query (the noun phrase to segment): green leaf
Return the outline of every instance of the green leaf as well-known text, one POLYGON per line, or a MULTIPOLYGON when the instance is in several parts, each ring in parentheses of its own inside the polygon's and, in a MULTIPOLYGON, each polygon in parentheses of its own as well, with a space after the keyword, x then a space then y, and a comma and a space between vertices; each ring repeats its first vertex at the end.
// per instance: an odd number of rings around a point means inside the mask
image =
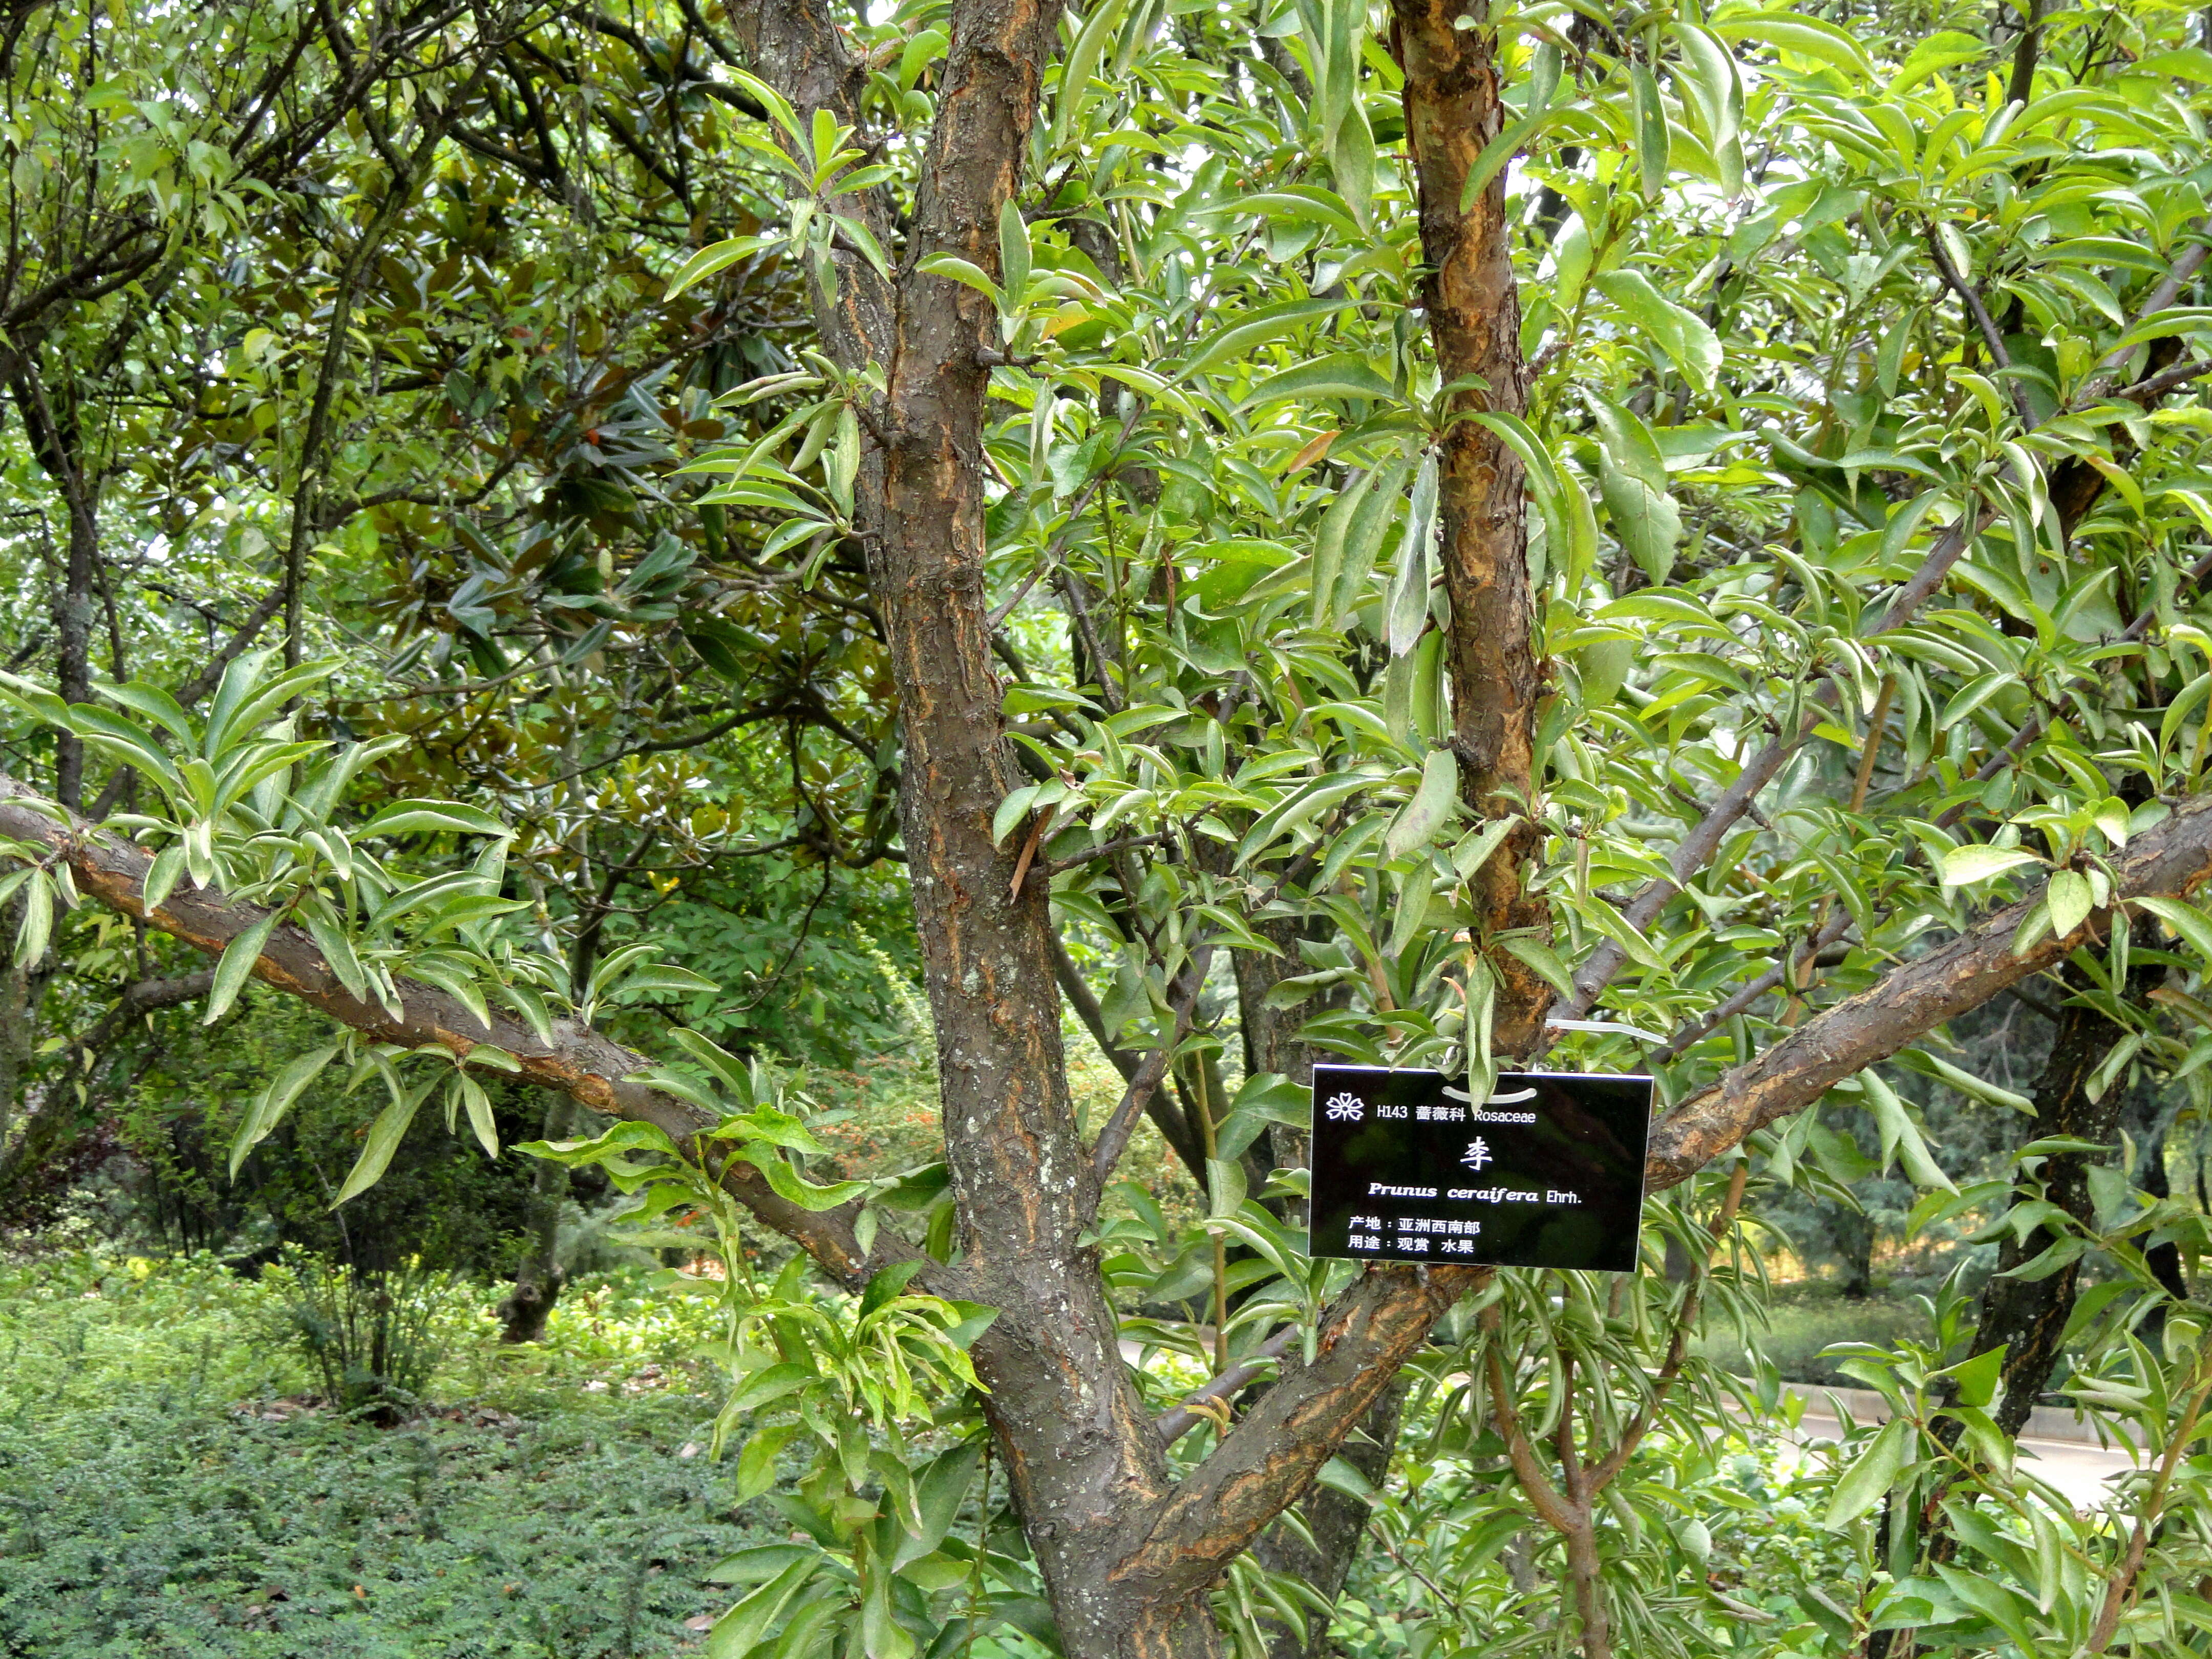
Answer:
POLYGON ((382 1176, 431 1085, 426 1085, 392 1101, 372 1121, 361 1155, 331 1203, 333 1210, 374 1184, 382 1176))
POLYGON ((1383 538, 1398 517, 1401 493, 1414 467, 1413 458, 1401 454, 1376 467, 1370 487, 1351 509, 1351 518, 1345 529, 1341 559, 1334 590, 1328 601, 1328 619, 1322 626, 1334 628, 1352 611, 1369 586, 1370 575, 1383 538))
POLYGON ((1028 292, 1030 280, 1031 250, 1029 229, 1017 201, 1011 198, 1001 205, 999 218, 999 234, 1001 274, 1001 287, 1008 310, 1018 307, 1028 292))
POLYGON ((760 1170, 778 1195, 804 1209, 816 1212, 834 1209, 861 1195, 869 1188, 866 1182, 845 1181, 817 1185, 803 1178, 772 1146, 748 1145, 741 1147, 738 1156, 760 1170))
POLYGON ((1889 1420, 1836 1485, 1824 1523, 1831 1529, 1839 1529, 1868 1513, 1885 1497, 1911 1461, 1916 1434, 1914 1425, 1902 1417, 1889 1420))
POLYGON ((1425 847, 1449 817, 1457 801, 1457 766, 1455 756, 1448 748, 1431 750, 1425 762, 1420 783, 1389 830, 1385 841, 1388 855, 1394 860, 1419 847, 1425 847))
POLYGON ((1249 355, 1261 346, 1290 333, 1309 321, 1338 313, 1358 301, 1358 295, 1348 294, 1337 297, 1315 297, 1264 307, 1250 313, 1247 319, 1206 338, 1174 378, 1176 382, 1185 381, 1249 355))
POLYGON ((1564 960, 1551 947, 1532 938, 1507 935, 1498 938, 1495 944, 1525 963, 1561 997, 1572 997, 1574 991, 1572 975, 1564 960))
POLYGON ((1649 428, 1632 411, 1595 397, 1590 403, 1601 437, 1600 487, 1617 539, 1655 584, 1665 582, 1681 536, 1681 514, 1669 494, 1664 460, 1649 428))
POLYGON ((499 1142, 492 1105, 487 1092, 475 1079, 464 1072, 457 1074, 456 1080, 463 1097, 471 1125, 487 1156, 495 1158, 499 1152, 499 1142))
POLYGON ((1942 859, 1942 877, 1944 886, 1972 885, 2021 866, 2042 864, 2043 860, 2032 852, 2020 848, 1999 848, 1979 844, 1969 844, 1950 849, 1942 859))
POLYGON ((641 968, 625 977, 615 994, 624 996, 644 993, 691 994, 718 991, 721 988, 715 981, 693 971, 672 964, 661 963, 641 968))
POLYGON ((1388 642, 1393 657, 1403 657, 1418 642, 1428 623, 1438 495, 1438 466, 1433 453, 1423 458, 1416 479, 1409 512, 1386 607, 1388 642))
POLYGON ((1859 1074, 1861 1098, 1877 1125, 1885 1168, 1893 1155, 1911 1181, 1917 1187, 1956 1192, 1956 1186, 1929 1154, 1919 1127, 1905 1103, 1879 1073, 1870 1070, 1859 1074))
POLYGON ((149 918, 161 909, 185 872, 186 851, 181 844, 175 844, 157 854, 150 865, 141 894, 142 913, 149 918))
POLYGON ((1343 569, 1347 537, 1379 475, 1371 470, 1357 474, 1339 493, 1323 514, 1316 534, 1310 571, 1310 611, 1312 625, 1327 631, 1337 626, 1339 578, 1343 569))
POLYGON ((2061 870, 2051 878, 2046 894, 2054 934, 2062 941, 2074 933, 2094 909, 2092 890, 2086 876, 2074 870, 2061 870))
POLYGON ((368 1001, 371 993, 351 941, 344 930, 325 914, 325 906, 313 902, 302 907, 301 921, 332 972, 350 995, 361 1001, 368 1001))
POLYGON ((332 1045, 295 1058, 273 1079, 249 1108, 233 1139, 228 1170, 233 1181, 252 1147, 270 1133, 301 1092, 319 1075, 339 1050, 339 1045, 332 1045))
POLYGON ((2208 961, 2212 961, 2212 918, 2185 901, 2160 896, 2145 896, 2128 901, 2133 905, 2161 919, 2182 940, 2208 961))
POLYGON ((939 253, 922 259, 916 268, 922 272, 960 283, 986 295, 1002 313, 1007 308, 1003 291, 987 272, 972 262, 952 255, 939 253))
POLYGON ((2009 1345, 1999 1345, 1948 1369, 1947 1374, 1954 1378, 1957 1385, 1958 1402, 1971 1407, 1987 1407, 1995 1398, 2002 1376, 2003 1361, 2009 1345))
POLYGON ((784 239, 758 235, 748 235, 717 241, 695 253, 671 276, 661 296, 664 303, 677 297, 687 289, 784 239))
POLYGON ((751 1659, 783 1620, 787 1609, 810 1582, 820 1562, 820 1556, 811 1556, 794 1563, 726 1612, 709 1631, 706 1648, 708 1659, 751 1659))
MULTIPOLYGON (((778 1477, 777 1458, 785 1445, 804 1428, 795 1422, 758 1430, 747 1442, 738 1459, 735 1472, 736 1496, 741 1504, 760 1495, 775 1485, 778 1477)), ((795 1545, 753 1546, 723 1562, 705 1576, 717 1583, 755 1583, 773 1576, 803 1554, 812 1554, 811 1548, 795 1545), (740 1565, 757 1552, 774 1552, 776 1559, 757 1575, 740 1565)))
POLYGON ((244 987, 280 918, 280 913, 272 911, 234 937, 227 945, 217 964, 202 1024, 211 1024, 227 1012, 244 987))
POLYGON ((1710 23, 1712 32, 1722 38, 1783 50, 1841 70, 1851 86, 1868 86, 1880 80, 1862 47, 1847 33, 1826 21, 1783 9, 1739 12, 1710 23))
POLYGON ((1392 385, 1364 357, 1352 354, 1340 354, 1267 377, 1238 401, 1239 409, 1250 409, 1274 402, 1328 398, 1366 398, 1388 401, 1395 396, 1392 385))
POLYGON ((514 832, 490 814, 458 803, 427 800, 401 800, 387 808, 357 833, 361 839, 374 836, 448 831, 510 838, 514 832))
POLYGON ((1640 60, 1630 64, 1632 101, 1635 128, 1638 189, 1647 202, 1656 202, 1663 191, 1668 177, 1670 142, 1663 101, 1650 69, 1640 60))
POLYGON ((1637 327, 1662 349, 1692 386, 1703 392, 1712 391, 1723 359, 1723 347, 1711 328, 1695 313, 1662 296, 1640 270, 1621 270, 1599 275, 1591 284, 1618 305, 1637 327))

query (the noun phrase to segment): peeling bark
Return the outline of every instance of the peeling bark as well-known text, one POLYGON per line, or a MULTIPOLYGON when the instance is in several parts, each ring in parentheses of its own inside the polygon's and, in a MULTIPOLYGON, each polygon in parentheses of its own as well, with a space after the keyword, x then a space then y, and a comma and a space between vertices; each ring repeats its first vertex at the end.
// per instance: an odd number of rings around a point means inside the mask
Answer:
MULTIPOLYGON (((1423 304, 1443 382, 1461 387, 1451 397, 1438 476, 1443 563, 1451 615, 1448 655, 1462 799, 1480 817, 1519 818, 1518 826, 1478 873, 1476 899, 1489 933, 1528 927, 1548 938, 1547 908, 1523 891, 1522 867, 1540 853, 1540 834, 1531 812, 1535 788, 1534 729, 1542 678, 1533 649, 1534 612, 1526 569, 1526 499, 1521 461, 1497 434, 1473 417, 1480 412, 1523 413, 1526 375, 1519 343, 1520 313, 1511 259, 1511 229, 1503 167, 1464 207, 1467 184, 1484 149, 1506 123, 1488 10, 1474 0, 1394 0, 1395 46, 1403 71, 1407 142, 1419 179, 1419 216, 1424 257, 1423 304)), ((1500 1052, 1527 1056, 1540 1048, 1547 990, 1533 969, 1506 951, 1488 953, 1500 987, 1492 1041, 1500 1052)))
MULTIPOLYGON (((2014 954, 2011 939, 2040 893, 1998 910, 1953 940, 1894 969, 1870 989, 1829 1007, 1755 1058, 1728 1073, 1718 1084, 1684 1103, 1655 1128, 1645 1176, 1650 1191, 1674 1186, 1757 1130, 1811 1103, 1832 1085, 1891 1055, 1932 1028, 2062 961, 2071 949, 2100 945, 2112 923, 2112 910, 2098 911, 2063 943, 2048 935, 2024 954, 2014 954)), ((2212 796, 2183 801, 2166 821, 2135 840, 2113 866, 2115 897, 2185 896, 2212 875, 2212 796)))

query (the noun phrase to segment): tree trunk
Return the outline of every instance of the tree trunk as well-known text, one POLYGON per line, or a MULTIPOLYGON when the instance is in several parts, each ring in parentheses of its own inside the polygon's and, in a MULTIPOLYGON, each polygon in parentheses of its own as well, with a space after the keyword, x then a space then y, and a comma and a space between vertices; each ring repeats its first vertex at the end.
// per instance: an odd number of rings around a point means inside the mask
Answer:
MULTIPOLYGON (((2003 1346, 2002 1389, 1991 1416, 2006 1435, 2015 1437, 2023 1430, 2060 1357, 2059 1340, 2075 1306, 2080 1264, 2071 1262, 2038 1279, 2008 1276, 2057 1242, 2058 1234, 2039 1226, 2023 1239, 2008 1233, 2000 1246, 1997 1267, 1984 1290, 1972 1352, 1978 1354, 2003 1346)), ((2112 1137, 2126 1091, 2114 1085, 2092 1101, 2084 1085, 2124 1031, 2096 1008, 2070 1001, 2061 1008, 2051 1049, 2033 1094, 2036 1114, 2032 1139, 2069 1136, 2103 1146, 2112 1137)), ((2051 1154, 2042 1164, 2045 1196, 2079 1223, 2089 1223, 2093 1212, 2087 1174, 2100 1153, 2051 1154)), ((2063 980, 2072 992, 2089 988, 2087 979, 2069 967, 2063 980)))
MULTIPOLYGON (((958 1213, 967 1294, 1000 1310, 974 1350, 990 1420, 1072 1659, 1216 1650, 1202 1580, 1173 1587, 1111 1571, 1127 1550, 1126 1528, 1167 1492, 1164 1452, 1117 1351, 1118 1325, 1084 1236, 1100 1188, 1066 1087, 1047 883, 1012 884, 1020 836, 994 844, 991 819, 1019 779, 1004 731, 986 594, 982 426, 998 316, 987 297, 915 266, 942 252, 999 270, 998 216, 1012 194, 1060 17, 1054 0, 965 0, 957 6, 899 276, 886 285, 852 258, 840 265, 837 301, 819 316, 826 347, 849 370, 880 364, 887 378, 865 422, 869 434, 854 500, 901 709, 901 823, 937 1041, 948 1167, 958 1213)), ((858 76, 828 14, 803 0, 740 12, 750 55, 803 107, 855 114, 858 76)))
MULTIPOLYGON (((1403 72, 1407 143, 1418 172, 1425 313, 1442 380, 1458 384, 1443 443, 1439 494, 1442 560, 1451 614, 1448 657, 1462 799, 1479 817, 1517 818, 1516 829, 1477 872, 1477 905, 1486 935, 1528 928, 1549 939, 1548 909, 1524 890, 1523 866, 1540 851, 1540 833, 1530 812, 1536 771, 1534 742, 1540 674, 1534 653, 1534 616, 1525 558, 1526 501, 1521 462, 1495 432, 1470 416, 1481 412, 1522 413, 1526 376, 1519 343, 1520 312, 1511 258, 1513 226, 1501 167, 1472 203, 1463 204, 1467 183, 1483 150, 1506 123, 1489 12, 1473 0, 1394 0, 1395 46, 1403 72)), ((1540 1051, 1550 991, 1535 972, 1507 951, 1486 953, 1498 985, 1492 1041, 1498 1053, 1525 1057, 1540 1051)))
MULTIPOLYGON (((558 1253, 559 1228, 572 1177, 568 1165, 540 1158, 533 1170, 531 1194, 526 1207, 527 1237, 523 1258, 517 1269, 512 1290, 497 1310, 502 1322, 501 1343, 515 1344, 540 1342, 566 1279, 558 1253)), ((568 1133, 571 1103, 565 1093, 546 1090, 541 1137, 550 1142, 568 1133)))

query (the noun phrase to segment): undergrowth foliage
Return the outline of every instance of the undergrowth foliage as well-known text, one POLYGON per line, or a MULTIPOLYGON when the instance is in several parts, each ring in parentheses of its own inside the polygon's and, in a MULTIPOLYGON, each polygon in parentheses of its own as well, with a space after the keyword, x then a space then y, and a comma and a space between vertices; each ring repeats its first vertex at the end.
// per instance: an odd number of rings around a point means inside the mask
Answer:
MULTIPOLYGON (((656 1017, 726 992, 642 935, 563 939, 510 864, 509 791, 360 804, 408 758, 402 732, 355 738, 299 707, 343 665, 293 650, 237 655, 199 714, 151 681, 0 682, 11 709, 66 751, 129 770, 139 797, 96 828, 9 786, 15 966, 45 963, 99 855, 127 861, 107 900, 192 939, 186 907, 221 912, 206 1019, 307 950, 344 993, 343 1034, 270 1076, 233 1142, 232 1171, 325 1073, 370 1094, 337 1205, 366 1191, 425 1115, 500 1156, 486 1075, 536 1076, 624 1121, 524 1151, 604 1175, 630 1198, 626 1240, 713 1264, 661 1285, 710 1310, 720 1407, 704 1442, 782 1532, 725 1560, 714 1659, 918 1659, 1061 1643, 1091 1659, 1140 1632, 1161 1652, 1258 1656, 1331 1623, 1354 1650, 1758 1655, 2200 1651, 2212 1623, 2212 1321, 2188 1281, 2212 1241, 2201 1208, 1960 1060, 1936 994, 1885 994, 1975 950, 1984 997, 2045 966, 2057 1018, 2110 1024, 2069 1097, 2155 1085, 2201 1120, 2212 1107, 2211 918, 2197 904, 2212 700, 2205 264, 2211 63, 2187 14, 2154 0, 2007 20, 1717 2, 1643 13, 1307 0, 1254 14, 1139 0, 1023 13, 1023 45, 977 0, 854 10, 759 0, 714 84, 782 199, 672 272, 667 296, 776 271, 812 302, 816 337, 719 398, 694 507, 740 538, 747 594, 818 595, 900 663, 899 727, 846 728, 836 775, 864 805, 794 814, 820 867, 887 858, 902 801, 938 1043, 945 1159, 842 1168, 823 1112, 722 1024, 656 1017), (1304 1255, 1299 1053, 1492 1077, 1556 1036, 1559 1066, 1655 1072, 1672 1125, 1721 1128, 1651 1196, 1635 1275, 1380 1272, 1304 1255), (1890 1412, 1784 1468, 1753 1437, 1785 1404, 1755 1339, 1761 1208, 1896 1170, 1913 1194, 1904 1227, 2027 1248, 2008 1280, 2055 1285, 2063 1395, 2141 1457, 2103 1504, 2079 1512, 2015 1454, 2005 1347, 1979 1344, 1963 1272, 1929 1297, 1925 1329, 1826 1353, 1890 1412), (1412 46, 1435 35, 1494 81, 1480 142, 1443 180, 1412 46), (1489 374, 1451 356, 1445 242, 1491 231, 1489 374), (1275 1564, 1338 1496, 1375 1541, 1342 1600, 1275 1564), (1930 1122, 1935 1090, 1954 1109, 2038 1121, 1963 1185, 1930 1122), (1101 1121, 1077 1120, 1058 1038, 1060 996, 1128 1085, 1101 1121), (1376 1483, 1336 1451, 1402 1360, 1408 1386, 1395 1464, 1376 1483), (1116 1175, 1144 1112, 1201 1189, 1188 1212, 1116 1175), (955 89, 994 73, 1012 149, 969 167, 955 89), (1721 1319, 1748 1336, 1740 1375, 1698 1340, 1721 1319), (591 1029, 610 1013, 650 1036, 643 1062, 591 1029), (1784 1076, 1764 1115, 1731 1115, 1766 1066, 1784 1076), (1087 1458, 1114 1498, 1050 1484, 1087 1458)), ((635 566, 591 630, 513 672, 568 671, 624 627, 731 672, 781 647, 675 604, 676 542, 635 566)), ((788 706, 894 702, 874 663, 788 706)))

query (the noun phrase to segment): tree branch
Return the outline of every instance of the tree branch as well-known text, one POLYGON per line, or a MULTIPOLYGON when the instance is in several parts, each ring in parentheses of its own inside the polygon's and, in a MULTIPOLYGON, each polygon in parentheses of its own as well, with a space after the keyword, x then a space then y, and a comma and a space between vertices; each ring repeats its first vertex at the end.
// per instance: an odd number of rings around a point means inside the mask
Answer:
MULTIPOLYGON (((520 1020, 497 1011, 487 1025, 451 994, 414 981, 398 981, 400 1014, 351 996, 303 928, 280 923, 252 968, 253 978, 297 998, 369 1039, 409 1048, 435 1045, 464 1057, 481 1044, 503 1049, 516 1059, 522 1080, 562 1092, 593 1110, 612 1117, 654 1124, 681 1146, 691 1144, 714 1121, 692 1104, 633 1079, 650 1062, 579 1021, 556 1020, 550 1044, 520 1020)), ((150 915, 140 901, 151 858, 137 847, 72 816, 67 826, 33 805, 36 793, 0 773, 0 835, 43 847, 66 860, 81 892, 211 957, 269 914, 263 908, 234 901, 215 890, 181 886, 150 915)), ((721 1183, 764 1224, 798 1243, 840 1282, 855 1289, 888 1262, 915 1258, 920 1253, 879 1229, 872 1251, 861 1249, 853 1229, 858 1206, 809 1213, 777 1195, 757 1170, 731 1163, 720 1170, 721 1183)), ((945 1270, 931 1263, 931 1282, 951 1284, 945 1270)))
MULTIPOLYGON (((1794 732, 1777 735, 1741 768, 1736 776, 1668 856, 1670 875, 1648 883, 1623 910, 1627 921, 1639 930, 1649 926, 1682 885, 1716 855, 1729 830, 1753 807, 1757 798, 1810 734, 1840 704, 1840 693, 1832 678, 1823 683, 1794 732)), ((1869 637, 1901 627, 1934 592, 1953 565, 1996 515, 1984 509, 1956 523, 1938 539, 1914 574, 1895 596, 1869 637)), ((1554 1003, 1548 1016, 1555 1019, 1583 1018, 1627 960, 1626 953, 1610 940, 1591 954, 1574 977, 1574 995, 1554 1003)))
MULTIPOLYGON (((1868 991, 1829 1007, 1757 1057, 1728 1073, 1717 1085, 1686 1102, 1655 1128, 1646 1167, 1647 1191, 1676 1185, 1759 1128, 1810 1103, 1831 1086, 1888 1057, 1933 1028, 2063 960, 2071 948, 2101 941, 2113 912, 2100 911, 2064 942, 2046 935, 2024 954, 2015 954, 2010 943, 2021 923, 2041 896, 2040 891, 1992 914, 1953 940, 1894 969, 1868 991)), ((2112 865, 2116 902, 2151 896, 2181 896, 2212 875, 2212 794, 2186 799, 2166 821, 2138 836, 2112 865)))

